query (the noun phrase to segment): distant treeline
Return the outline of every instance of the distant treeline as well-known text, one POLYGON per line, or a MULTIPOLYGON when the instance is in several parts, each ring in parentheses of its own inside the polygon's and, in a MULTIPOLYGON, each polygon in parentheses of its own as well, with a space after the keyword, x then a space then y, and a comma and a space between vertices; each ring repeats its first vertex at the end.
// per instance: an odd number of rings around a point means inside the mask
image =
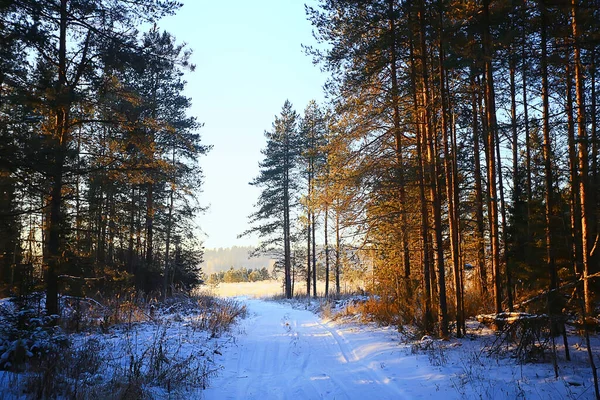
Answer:
POLYGON ((212 273, 209 277, 207 281, 208 284, 217 284, 223 282, 227 283, 246 282, 254 282, 272 279, 272 276, 266 267, 254 269, 241 268, 236 270, 231 266, 229 270, 212 273))

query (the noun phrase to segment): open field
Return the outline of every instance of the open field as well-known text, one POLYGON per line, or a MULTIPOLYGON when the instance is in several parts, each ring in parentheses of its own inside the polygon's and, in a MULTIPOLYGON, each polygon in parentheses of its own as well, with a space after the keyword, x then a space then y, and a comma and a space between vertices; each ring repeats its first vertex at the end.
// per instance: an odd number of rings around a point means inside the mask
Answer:
MULTIPOLYGON (((279 280, 270 280, 268 281, 229 283, 220 283, 215 286, 204 286, 199 290, 204 291, 208 290, 213 294, 217 296, 226 297, 247 296, 256 298, 271 297, 283 294, 282 282, 279 280)), ((294 295, 306 295, 306 282, 296 282, 294 286, 294 295)), ((317 281, 317 290, 320 297, 324 294, 325 281, 317 281)), ((350 287, 345 284, 342 288, 342 292, 348 292, 350 287)), ((335 290, 335 285, 330 283, 330 290, 332 294, 335 290)), ((358 286, 351 288, 357 290, 358 286)))

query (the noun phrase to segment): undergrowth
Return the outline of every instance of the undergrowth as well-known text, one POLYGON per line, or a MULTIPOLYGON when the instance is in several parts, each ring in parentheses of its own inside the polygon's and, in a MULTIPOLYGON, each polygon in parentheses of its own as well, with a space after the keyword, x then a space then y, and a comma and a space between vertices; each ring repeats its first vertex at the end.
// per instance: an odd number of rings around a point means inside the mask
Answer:
POLYGON ((190 296, 180 295, 163 302, 141 297, 124 299, 106 304, 90 299, 75 299, 76 306, 68 306, 64 318, 47 317, 30 308, 19 310, 18 305, 3 303, 0 309, 0 378, 9 382, 2 387, 11 387, 11 393, 3 393, 0 399, 16 397, 42 399, 57 398, 86 399, 145 399, 184 396, 188 391, 205 389, 220 367, 213 361, 223 341, 216 340, 230 330, 237 320, 245 318, 247 313, 245 305, 232 299, 219 299, 208 295, 190 296))

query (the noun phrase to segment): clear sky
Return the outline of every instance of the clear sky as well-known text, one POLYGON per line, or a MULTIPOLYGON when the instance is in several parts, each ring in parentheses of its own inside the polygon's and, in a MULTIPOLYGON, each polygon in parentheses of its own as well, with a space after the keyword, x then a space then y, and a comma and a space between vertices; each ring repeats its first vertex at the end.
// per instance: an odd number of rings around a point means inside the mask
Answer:
POLYGON ((173 34, 179 42, 185 42, 193 51, 192 61, 196 66, 195 72, 188 74, 186 94, 193 99, 193 106, 190 113, 206 125, 200 131, 204 143, 214 145, 213 150, 201 160, 205 176, 205 183, 200 198, 203 205, 209 206, 208 211, 199 218, 199 223, 206 236, 204 242, 206 248, 257 245, 257 237, 236 239, 239 234, 248 228, 248 218, 258 197, 258 190, 248 184, 258 173, 258 163, 262 157, 260 150, 265 146, 264 131, 270 129, 275 115, 279 114, 285 100, 289 98, 298 113, 302 113, 310 99, 321 101, 323 97, 322 86, 327 78, 303 51, 301 45, 315 45, 310 24, 305 15, 304 4, 314 5, 317 1, 289 0, 233 0, 227 1, 183 0, 184 5, 177 15, 161 21, 159 26, 173 34))

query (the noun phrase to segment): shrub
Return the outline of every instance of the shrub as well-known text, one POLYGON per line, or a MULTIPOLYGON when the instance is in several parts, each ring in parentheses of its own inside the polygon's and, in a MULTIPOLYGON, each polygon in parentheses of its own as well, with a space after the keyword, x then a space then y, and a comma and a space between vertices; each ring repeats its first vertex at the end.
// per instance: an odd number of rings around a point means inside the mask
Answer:
POLYGON ((3 303, 0 309, 0 369, 12 371, 22 371, 28 363, 34 359, 43 357, 59 352, 68 345, 67 337, 60 327, 56 326, 58 316, 48 316, 40 315, 33 309, 18 310, 14 307, 3 303))
POLYGON ((245 305, 233 299, 219 299, 213 298, 207 299, 205 295, 198 299, 198 301, 201 311, 194 319, 193 323, 195 328, 210 332, 211 338, 220 336, 222 333, 227 332, 235 321, 240 318, 245 318, 247 315, 247 310, 245 305))

